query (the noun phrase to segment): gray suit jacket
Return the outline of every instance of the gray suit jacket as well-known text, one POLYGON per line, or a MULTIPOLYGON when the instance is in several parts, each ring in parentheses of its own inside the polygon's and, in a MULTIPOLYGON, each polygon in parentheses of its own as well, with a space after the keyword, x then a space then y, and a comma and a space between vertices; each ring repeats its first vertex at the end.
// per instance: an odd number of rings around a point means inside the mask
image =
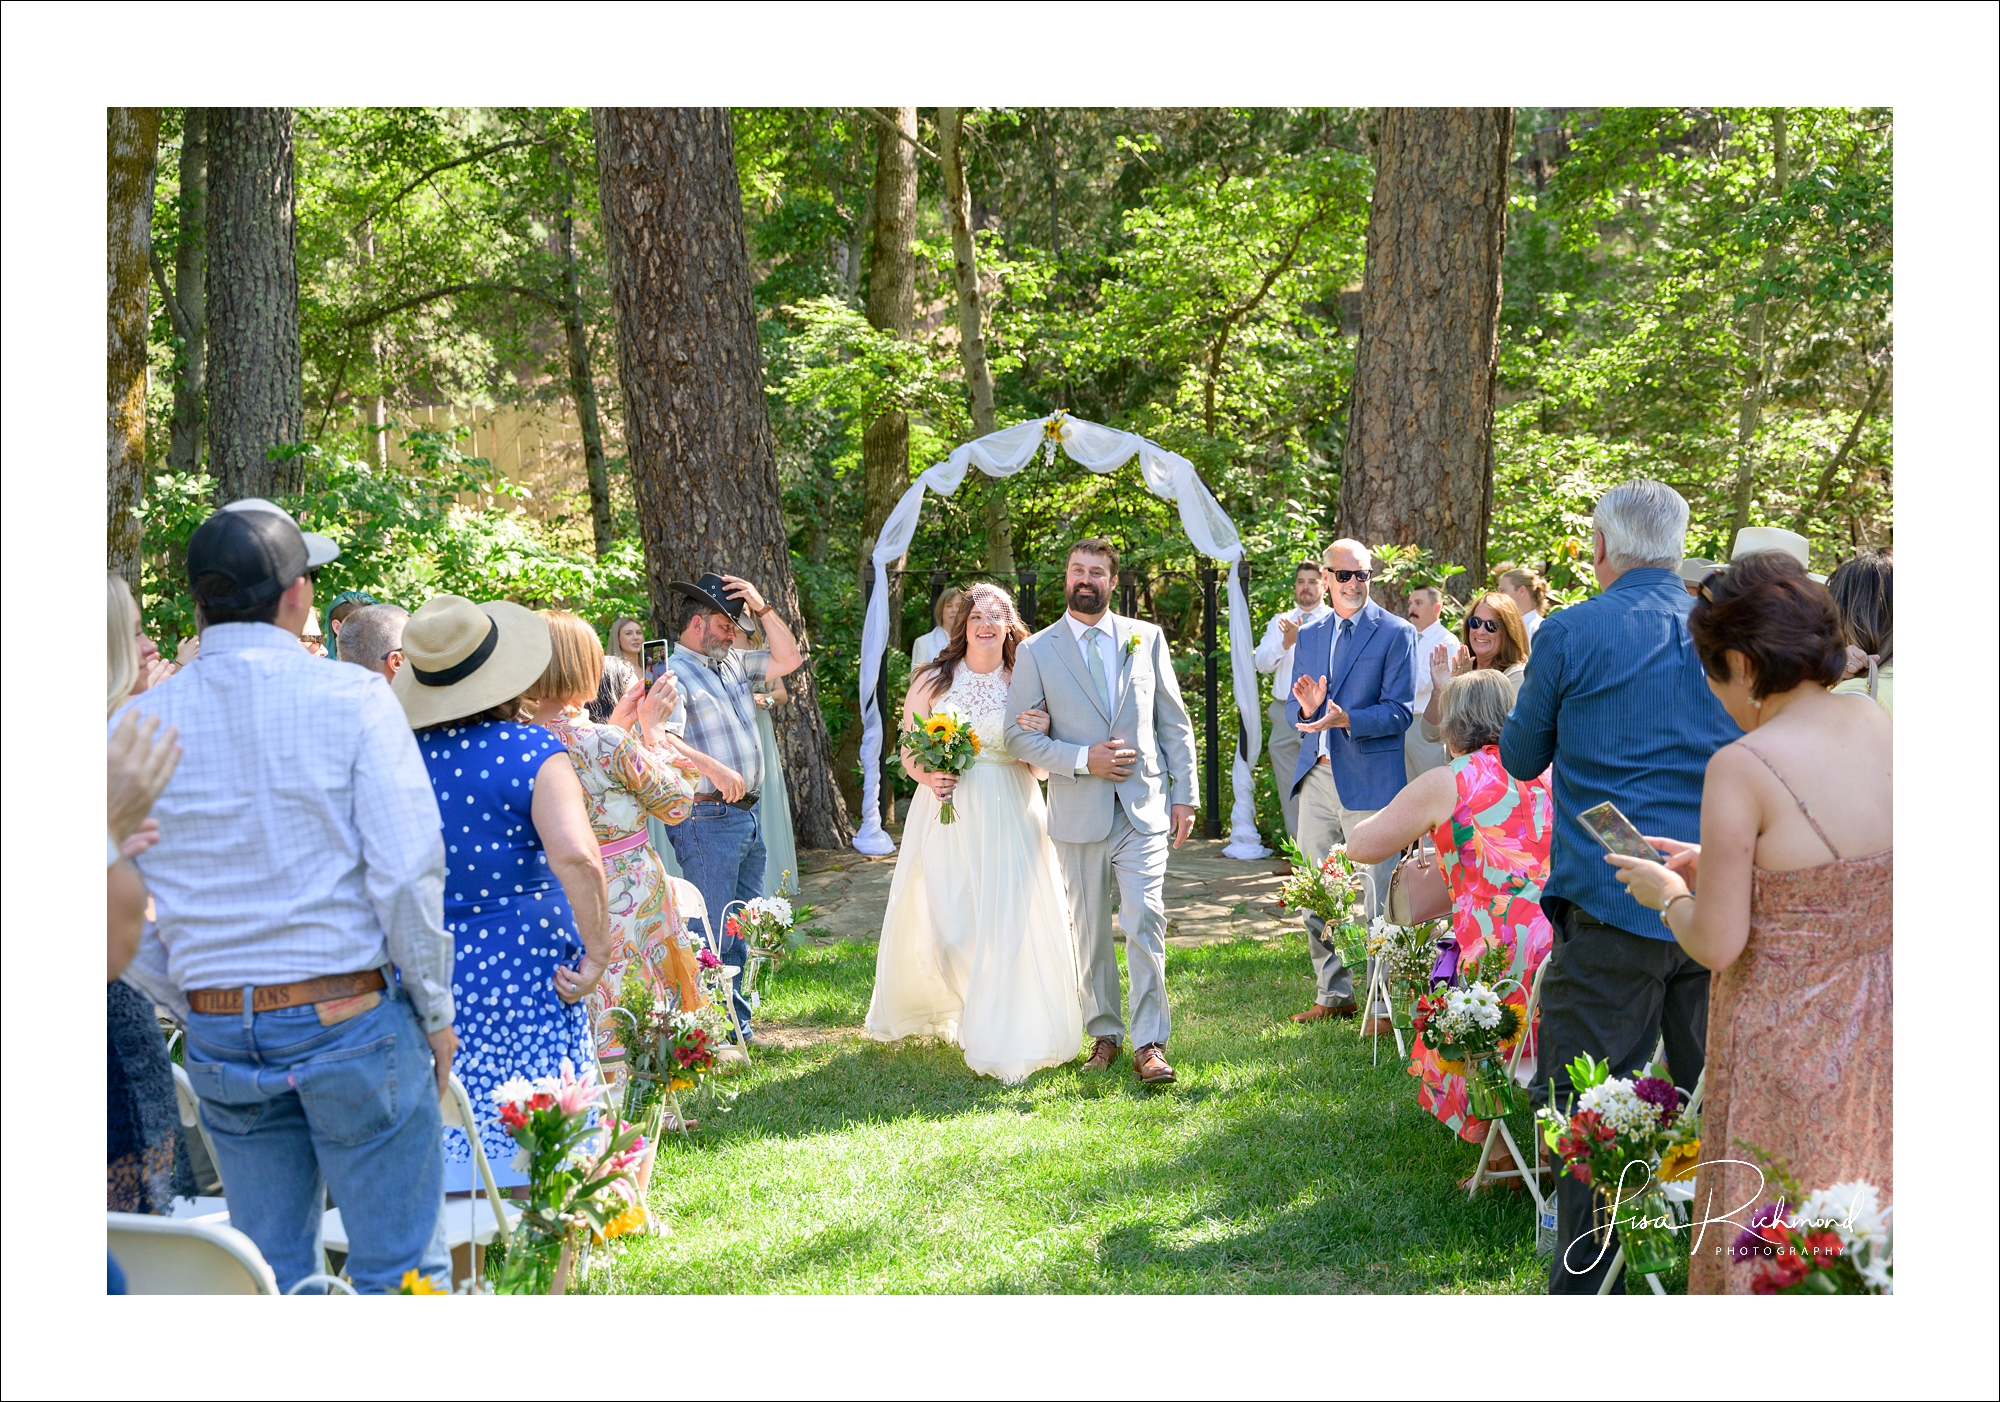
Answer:
POLYGON ((1118 669, 1111 679, 1113 698, 1108 716, 1065 617, 1026 640, 1017 650, 1005 723, 1007 753, 1048 772, 1049 834, 1060 842, 1099 842, 1110 836, 1115 796, 1135 831, 1151 834, 1170 830, 1169 803, 1195 804, 1193 732, 1162 631, 1152 624, 1109 614, 1118 669), (1134 771, 1122 784, 1075 771, 1077 749, 1117 735, 1139 754, 1134 771), (1052 720, 1047 736, 1020 729, 1015 717, 1030 707, 1045 709, 1052 720))

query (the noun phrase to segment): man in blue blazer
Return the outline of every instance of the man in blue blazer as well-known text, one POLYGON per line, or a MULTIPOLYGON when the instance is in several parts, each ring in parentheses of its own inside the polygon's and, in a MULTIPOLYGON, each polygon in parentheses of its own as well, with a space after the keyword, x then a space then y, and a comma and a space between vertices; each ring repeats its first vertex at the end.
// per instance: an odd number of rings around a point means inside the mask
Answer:
MULTIPOLYGON (((1298 799, 1300 847, 1317 864, 1361 822, 1389 803, 1407 782, 1402 746, 1412 719, 1414 628, 1368 599, 1372 552, 1355 540, 1334 541, 1322 558, 1331 612, 1299 633, 1294 659, 1294 684, 1286 712, 1303 739, 1291 786, 1298 799)), ((1307 913, 1304 918, 1318 989, 1313 1007, 1292 1017, 1298 1023, 1356 1014, 1352 975, 1317 915, 1307 913)), ((1363 871, 1368 918, 1377 915, 1395 864, 1394 858, 1363 871)), ((1386 1008, 1370 1008, 1370 1017, 1386 1016, 1386 1008)))

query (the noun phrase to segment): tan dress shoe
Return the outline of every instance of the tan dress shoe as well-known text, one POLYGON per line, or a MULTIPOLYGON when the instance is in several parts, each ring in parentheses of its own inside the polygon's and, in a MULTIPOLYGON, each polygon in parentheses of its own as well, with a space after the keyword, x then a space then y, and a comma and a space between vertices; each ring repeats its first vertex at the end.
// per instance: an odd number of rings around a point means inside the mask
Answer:
POLYGON ((1353 1017, 1357 1014, 1358 1006, 1353 1000, 1332 1006, 1316 1004, 1304 1012, 1291 1015, 1291 1020, 1296 1023, 1309 1023, 1327 1019, 1353 1017))
POLYGON ((1082 1066, 1085 1071, 1101 1071, 1108 1070, 1116 1060, 1120 1047, 1119 1040, 1106 1036, 1099 1036, 1095 1040, 1092 1052, 1082 1066))
POLYGON ((1144 1045, 1135 1051, 1133 1061, 1135 1073, 1140 1082, 1147 1084, 1171 1084, 1176 1078, 1174 1070, 1166 1061, 1163 1054, 1163 1045, 1156 1043, 1144 1045))

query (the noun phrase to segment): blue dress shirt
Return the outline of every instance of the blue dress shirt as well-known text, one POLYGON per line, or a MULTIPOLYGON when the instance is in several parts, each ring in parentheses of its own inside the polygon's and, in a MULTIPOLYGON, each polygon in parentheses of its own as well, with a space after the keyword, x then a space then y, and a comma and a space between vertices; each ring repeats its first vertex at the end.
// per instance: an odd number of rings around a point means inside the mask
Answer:
POLYGON ((1686 620, 1693 603, 1676 571, 1641 567, 1621 574, 1601 595, 1546 617, 1537 632, 1519 695, 1501 736, 1500 753, 1507 771, 1518 779, 1531 779, 1553 764, 1553 789, 1557 814, 1551 873, 1543 894, 1572 902, 1606 924, 1649 938, 1673 939, 1654 912, 1642 906, 1618 883, 1601 844, 1582 826, 1577 814, 1609 799, 1644 833, 1698 842, 1705 766, 1716 750, 1742 735, 1710 690, 1690 638, 1686 620))

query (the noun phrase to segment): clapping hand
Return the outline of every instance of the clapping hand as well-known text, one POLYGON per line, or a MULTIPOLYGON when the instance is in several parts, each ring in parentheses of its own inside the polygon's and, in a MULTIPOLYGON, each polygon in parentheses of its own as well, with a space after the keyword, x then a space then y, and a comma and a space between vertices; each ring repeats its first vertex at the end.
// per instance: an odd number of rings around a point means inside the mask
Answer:
POLYGON ((1337 704, 1327 701, 1327 678, 1302 675, 1294 681, 1293 695, 1300 707, 1302 715, 1311 713, 1324 705, 1326 713, 1317 720, 1297 722, 1295 728, 1303 734, 1317 733, 1337 726, 1344 727, 1349 723, 1347 713, 1337 704))
POLYGON ((1463 675, 1473 670, 1477 664, 1471 648, 1467 646, 1461 648, 1453 660, 1451 675, 1456 676, 1463 675))
POLYGON ((160 837, 160 827, 157 819, 147 817, 132 833, 120 842, 119 851, 121 859, 129 859, 137 856, 148 850, 157 843, 160 837))
POLYGON ((1295 646, 1300 629, 1300 625, 1297 620, 1281 616, 1278 622, 1283 646, 1288 649, 1295 646))
POLYGON ((1046 710, 1031 707, 1017 715, 1016 724, 1023 730, 1047 736, 1050 729, 1050 718, 1046 710))
POLYGON ((139 829, 174 772, 182 753, 177 728, 169 727, 162 731, 159 718, 127 711, 110 737, 108 757, 108 830, 113 839, 122 843, 139 829))
POLYGON ((1440 692, 1447 685, 1452 675, 1453 658, 1451 650, 1446 644, 1440 643, 1434 646, 1430 655, 1429 663, 1433 689, 1440 692))

